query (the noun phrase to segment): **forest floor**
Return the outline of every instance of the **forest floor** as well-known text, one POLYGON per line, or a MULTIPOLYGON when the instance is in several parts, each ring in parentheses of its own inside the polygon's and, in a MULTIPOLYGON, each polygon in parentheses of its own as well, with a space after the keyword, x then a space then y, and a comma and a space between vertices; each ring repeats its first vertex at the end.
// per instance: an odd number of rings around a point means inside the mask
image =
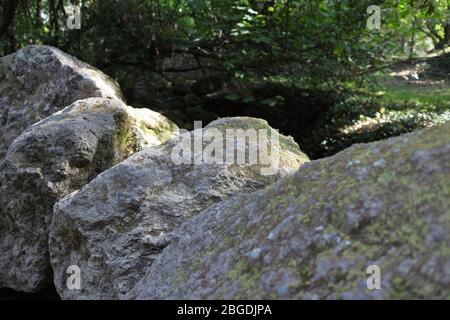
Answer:
POLYGON ((375 76, 375 84, 376 95, 380 96, 380 102, 379 109, 375 116, 362 114, 360 120, 353 125, 343 129, 348 133, 355 131, 368 131, 375 130, 385 124, 395 123, 401 125, 410 122, 420 123, 419 127, 425 127, 450 120, 450 53, 440 56, 433 56, 419 64, 405 65, 397 67, 386 72, 380 73, 375 76))
MULTIPOLYGON (((450 71, 448 67, 442 66, 441 73, 435 74, 423 68, 427 66, 426 62, 425 64, 394 70, 386 76, 379 78, 379 84, 378 89, 382 92, 384 102, 389 105, 408 106, 415 106, 424 110, 432 111, 436 112, 450 110, 450 71)), ((447 60, 447 64, 450 64, 450 54, 447 60)))
POLYGON ((366 143, 385 139, 407 133, 415 130, 440 124, 450 120, 450 53, 416 58, 413 63, 403 63, 389 69, 378 72, 372 76, 372 85, 362 90, 356 90, 343 105, 333 108, 331 115, 332 121, 329 127, 325 126, 324 132, 318 131, 317 135, 321 142, 312 155, 314 159, 332 155, 356 143, 366 143))

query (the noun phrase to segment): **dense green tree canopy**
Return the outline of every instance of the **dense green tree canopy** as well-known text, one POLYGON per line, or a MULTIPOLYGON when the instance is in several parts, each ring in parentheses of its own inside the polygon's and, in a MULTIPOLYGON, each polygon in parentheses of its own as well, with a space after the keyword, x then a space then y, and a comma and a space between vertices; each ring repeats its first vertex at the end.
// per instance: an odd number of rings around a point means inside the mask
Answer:
POLYGON ((362 0, 133 0, 88 0, 78 1, 50 0, 4 0, 0 10, 0 54, 4 55, 30 43, 43 43, 57 46, 102 69, 123 81, 130 68, 156 69, 158 60, 175 52, 188 52, 213 59, 218 63, 208 67, 223 70, 243 81, 256 75, 270 77, 288 75, 287 79, 296 83, 330 85, 337 86, 351 79, 355 81, 375 65, 379 65, 402 55, 413 56, 415 50, 443 49, 450 44, 450 26, 447 15, 450 4, 449 0, 388 0, 384 1, 362 0), (81 6, 81 30, 68 30, 66 26, 67 16, 63 6, 73 3, 81 6), (369 14, 366 8, 375 4, 381 7, 381 30, 369 30, 366 25, 369 14))

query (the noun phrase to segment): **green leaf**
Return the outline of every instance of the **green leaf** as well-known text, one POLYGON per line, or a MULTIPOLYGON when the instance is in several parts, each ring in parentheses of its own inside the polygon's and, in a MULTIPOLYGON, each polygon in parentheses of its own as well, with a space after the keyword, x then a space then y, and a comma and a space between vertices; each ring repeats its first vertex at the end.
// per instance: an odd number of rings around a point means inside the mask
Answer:
POLYGON ((248 103, 256 101, 255 97, 251 96, 246 96, 243 100, 243 102, 248 103))
POLYGON ((231 95, 226 95, 225 97, 226 99, 234 102, 235 101, 239 100, 241 98, 238 95, 234 94, 229 94, 231 95))

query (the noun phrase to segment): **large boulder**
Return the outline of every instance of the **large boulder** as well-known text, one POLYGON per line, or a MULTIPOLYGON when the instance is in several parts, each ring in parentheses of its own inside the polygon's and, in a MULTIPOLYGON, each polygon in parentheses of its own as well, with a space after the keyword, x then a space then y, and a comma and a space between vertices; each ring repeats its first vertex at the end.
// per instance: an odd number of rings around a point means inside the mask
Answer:
POLYGON ((262 191, 236 197, 212 206, 189 220, 180 228, 176 239, 164 251, 156 262, 147 268, 147 274, 125 298, 152 299, 337 299, 416 298, 437 299, 450 298, 450 121, 444 125, 379 142, 354 146, 332 157, 307 163, 294 175, 278 182, 262 191), (377 279, 380 279, 381 289, 377 289, 377 279))
MULTIPOLYGON (((144 276, 146 270, 172 240, 177 227, 188 218, 217 202, 238 194, 253 191, 295 171, 308 159, 299 149, 297 144, 290 138, 280 135, 264 121, 251 118, 228 118, 215 121, 204 128, 182 134, 177 138, 157 147, 145 149, 103 173, 80 190, 69 195, 55 204, 49 244, 51 261, 54 272, 54 282, 60 296, 65 299, 119 299, 124 297, 140 278, 144 276), (245 151, 248 160, 239 164, 232 161, 207 161, 211 141, 230 143, 236 150, 245 151), (246 146, 239 145, 240 137, 225 136, 226 130, 263 130, 267 135, 268 140, 262 139, 263 134, 259 135, 257 144, 247 141, 246 146), (67 268, 72 265, 79 266, 81 273, 81 290, 69 290, 66 283, 68 277, 67 268), (200 145, 200 149, 194 149, 191 160, 203 152, 205 158, 201 161, 189 161, 179 162, 178 156, 181 147, 191 150, 191 143, 200 145), (249 155, 270 139, 270 143, 266 143, 270 152, 265 161, 251 162, 249 155), (278 166, 273 164, 279 160, 278 166)), ((235 155, 228 147, 225 152, 235 155)), ((214 151, 219 153, 220 146, 214 151)))
POLYGON ((117 84, 110 78, 100 71, 53 47, 31 45, 19 50, 13 54, 0 58, 0 160, 5 154, 8 147, 12 142, 24 129, 71 104, 77 100, 92 97, 109 97, 123 100, 123 96, 117 84))
POLYGON ((48 228, 52 219, 54 202, 80 188, 99 174, 145 146, 157 145, 172 137, 177 131, 176 126, 158 113, 145 109, 136 110, 116 99, 104 98, 89 98, 75 103, 26 129, 11 145, 6 155, 0 163, 0 287, 7 287, 22 291, 31 292, 39 290, 52 282, 48 248, 48 228))

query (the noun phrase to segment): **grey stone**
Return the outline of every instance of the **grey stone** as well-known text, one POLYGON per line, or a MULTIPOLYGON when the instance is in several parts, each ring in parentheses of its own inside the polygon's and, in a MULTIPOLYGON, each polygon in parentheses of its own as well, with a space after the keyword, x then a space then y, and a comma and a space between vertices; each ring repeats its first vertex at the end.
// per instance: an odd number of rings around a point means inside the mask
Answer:
MULTIPOLYGON (((178 164, 173 160, 173 152, 184 141, 192 142, 196 140, 196 135, 214 129, 221 133, 229 129, 267 129, 275 135, 279 135, 265 121, 251 118, 227 118, 213 122, 205 128, 183 134, 178 138, 156 147, 146 149, 132 156, 119 164, 104 172, 81 189, 60 200, 54 207, 54 215, 50 230, 50 238, 49 242, 51 261, 54 272, 54 282, 60 296, 65 299, 122 299, 144 275, 147 268, 159 257, 160 253, 176 236, 176 230, 181 223, 215 203, 241 193, 250 192, 263 187, 281 177, 293 173, 308 159, 299 149, 297 144, 290 138, 279 136, 280 144, 272 147, 280 152, 280 169, 275 175, 265 175, 261 173, 262 164, 235 164, 228 162, 221 164, 214 163, 178 164), (69 290, 66 285, 67 274, 66 270, 69 265, 78 265, 81 271, 81 290, 69 290)), ((203 140, 203 148, 209 144, 203 140)))
POLYGON ((374 143, 354 146, 332 157, 306 163, 295 175, 282 179, 263 190, 235 197, 212 206, 187 221, 180 227, 176 237, 153 264, 147 267, 147 272, 125 298, 130 299, 444 299, 450 296, 449 276, 450 254, 450 121, 443 125, 374 143), (379 265, 381 272, 381 290, 368 290, 367 283, 369 276, 365 271, 371 265, 379 265), (372 165, 383 158, 382 165, 372 165))
POLYGON ((100 71, 53 47, 32 45, 21 49, 13 54, 0 58, 0 159, 4 156, 10 144, 20 133, 31 125, 78 100, 91 97, 109 97, 124 100, 123 96, 116 82, 100 71))
POLYGON ((66 108, 33 125, 16 138, 0 164, 0 286, 28 292, 38 291, 52 282, 48 245, 48 230, 52 217, 54 203, 68 194, 82 187, 99 174, 145 146, 157 145, 174 136, 177 132, 177 127, 160 114, 149 110, 132 108, 117 99, 103 98, 89 98, 84 100, 79 100, 66 108))

